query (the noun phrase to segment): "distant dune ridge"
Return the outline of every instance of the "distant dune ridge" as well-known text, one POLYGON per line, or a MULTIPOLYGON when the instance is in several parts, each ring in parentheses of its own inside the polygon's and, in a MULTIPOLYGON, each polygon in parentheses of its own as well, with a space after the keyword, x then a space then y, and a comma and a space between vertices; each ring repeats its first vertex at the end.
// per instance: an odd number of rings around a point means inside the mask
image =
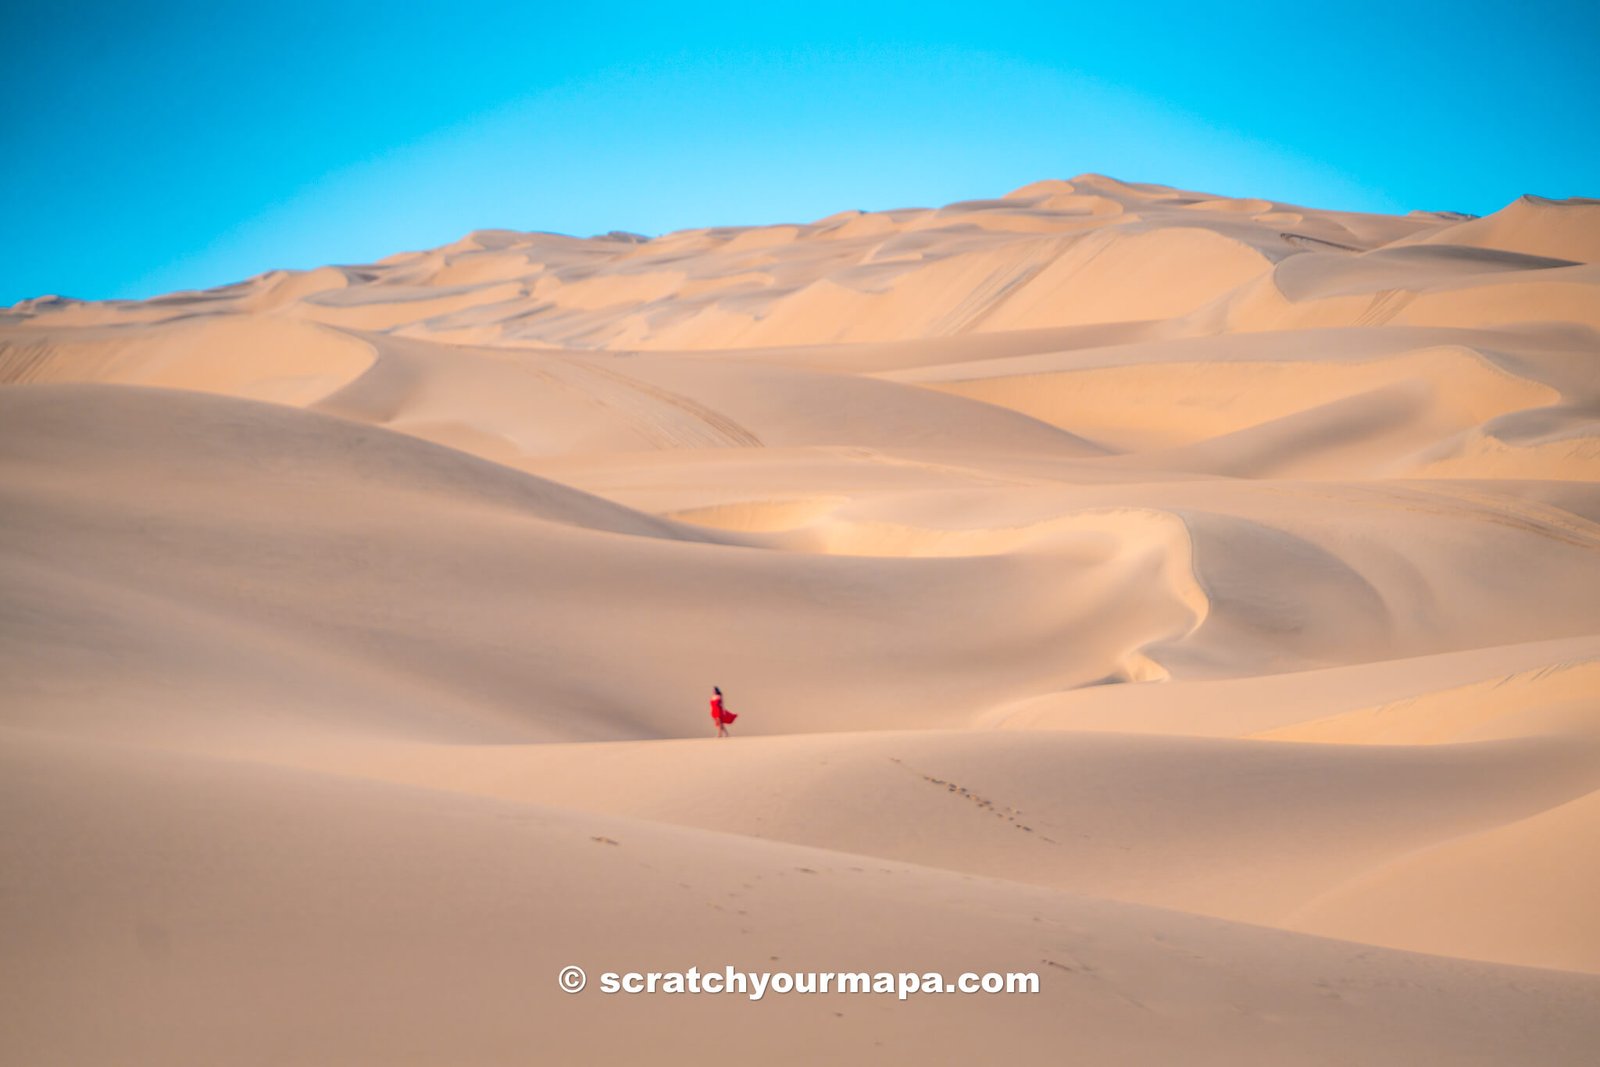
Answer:
POLYGON ((0 663, 6 680, 0 731, 0 1063, 475 1063, 868 1059, 879 1062, 1592 1063, 1600 1043, 1600 255, 1600 201, 1523 198, 1487 217, 1342 213, 1085 175, 939 208, 840 213, 813 223, 578 237, 491 229, 440 248, 132 302, 34 298, 0 313, 0 663), (704 968, 1041 972, 1034 997, 612 997, 558 992, 554 973, 571 962, 599 971, 704 968), (705 700, 717 683, 740 716, 731 741, 713 739, 705 700))

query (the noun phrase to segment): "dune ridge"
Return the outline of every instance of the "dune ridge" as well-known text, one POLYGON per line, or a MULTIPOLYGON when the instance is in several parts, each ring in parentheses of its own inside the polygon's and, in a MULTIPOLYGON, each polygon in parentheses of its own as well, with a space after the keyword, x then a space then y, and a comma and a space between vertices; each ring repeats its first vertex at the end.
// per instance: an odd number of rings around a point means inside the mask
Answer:
POLYGON ((1600 201, 1521 199, 1492 215, 1365 215, 1083 175, 943 207, 841 212, 818 221, 590 237, 485 229, 444 247, 132 302, 39 297, 0 312, 1 774, 5 1062, 503 1062, 705 1061, 670 1033, 714 1026, 727 1054, 801 1064, 855 1049, 892 1063, 1056 1058, 1129 1063, 1589 1063, 1600 1038, 1600 432, 1600 201), (1040 971, 1044 990, 1033 998, 693 1000, 561 995, 552 975, 569 962, 598 970, 690 967, 1040 971), (731 742, 710 738, 703 700, 717 683, 740 714, 731 742))

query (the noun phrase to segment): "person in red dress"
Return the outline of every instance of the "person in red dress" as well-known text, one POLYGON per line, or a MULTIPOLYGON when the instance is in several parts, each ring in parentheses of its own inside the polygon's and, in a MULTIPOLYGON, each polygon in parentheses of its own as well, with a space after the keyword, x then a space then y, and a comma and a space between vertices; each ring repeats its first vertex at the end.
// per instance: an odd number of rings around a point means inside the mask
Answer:
POLYGON ((726 709, 724 705, 722 692, 719 687, 714 686, 712 696, 710 700, 710 714, 716 726, 718 738, 729 736, 726 726, 736 719, 737 715, 726 709))

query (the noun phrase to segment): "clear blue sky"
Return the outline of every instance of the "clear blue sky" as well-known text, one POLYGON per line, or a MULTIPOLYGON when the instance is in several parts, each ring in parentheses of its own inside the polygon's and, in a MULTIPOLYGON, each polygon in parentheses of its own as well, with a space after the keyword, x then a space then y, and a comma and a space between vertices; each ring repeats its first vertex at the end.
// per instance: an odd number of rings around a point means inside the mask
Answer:
POLYGON ((1084 172, 1332 207, 1386 211, 1449 209, 1488 214, 1521 193, 1600 196, 1600 4, 1374 2, 1284 5, 1175 2, 1007 4, 760 2, 731 4, 314 2, 70 3, 3 6, 0 29, 0 305, 47 292, 87 298, 134 297, 237 280, 270 268, 367 261, 491 226, 588 234, 621 228, 651 234, 688 226, 809 220, 846 208, 886 208, 1000 194, 1032 180, 1084 172))

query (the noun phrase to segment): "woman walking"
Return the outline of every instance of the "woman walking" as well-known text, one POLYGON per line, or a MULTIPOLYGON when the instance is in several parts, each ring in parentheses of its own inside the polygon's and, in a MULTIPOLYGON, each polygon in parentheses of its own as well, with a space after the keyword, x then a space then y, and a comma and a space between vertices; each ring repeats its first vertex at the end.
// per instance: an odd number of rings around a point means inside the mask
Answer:
POLYGON ((717 734, 719 738, 728 736, 727 725, 731 724, 738 716, 725 708, 722 693, 719 687, 714 686, 712 696, 710 700, 710 714, 716 726, 717 734))

